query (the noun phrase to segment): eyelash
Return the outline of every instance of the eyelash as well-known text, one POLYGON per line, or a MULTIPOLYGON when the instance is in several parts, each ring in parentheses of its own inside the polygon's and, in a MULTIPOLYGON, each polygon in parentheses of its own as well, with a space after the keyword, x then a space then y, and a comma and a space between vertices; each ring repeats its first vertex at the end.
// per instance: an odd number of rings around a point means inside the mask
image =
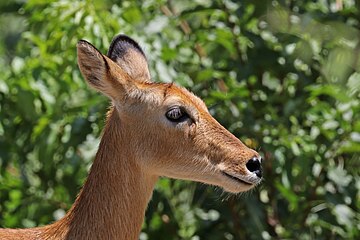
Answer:
POLYGON ((182 122, 188 119, 189 117, 189 116, 184 109, 178 106, 177 106, 170 108, 166 113, 165 115, 168 120, 172 122, 182 122))

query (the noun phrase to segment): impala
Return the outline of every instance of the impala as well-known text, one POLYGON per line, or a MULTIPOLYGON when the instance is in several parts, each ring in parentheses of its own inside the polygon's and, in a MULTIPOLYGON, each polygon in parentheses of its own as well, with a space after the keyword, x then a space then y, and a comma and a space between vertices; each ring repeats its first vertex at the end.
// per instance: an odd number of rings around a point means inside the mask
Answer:
POLYGON ((147 61, 143 51, 134 40, 124 35, 118 35, 112 41, 107 56, 100 53, 94 46, 83 40, 79 41, 77 48, 79 67, 88 84, 108 97, 111 103, 99 148, 87 179, 74 204, 64 217, 58 221, 47 226, 25 229, 0 229, 0 239, 122 239, 127 240, 138 239, 147 205, 151 197, 154 187, 159 176, 196 181, 218 186, 229 192, 236 193, 247 191, 257 185, 262 179, 261 158, 257 152, 247 147, 238 139, 218 123, 209 113, 203 101, 185 89, 174 84, 158 83, 151 82, 147 61))

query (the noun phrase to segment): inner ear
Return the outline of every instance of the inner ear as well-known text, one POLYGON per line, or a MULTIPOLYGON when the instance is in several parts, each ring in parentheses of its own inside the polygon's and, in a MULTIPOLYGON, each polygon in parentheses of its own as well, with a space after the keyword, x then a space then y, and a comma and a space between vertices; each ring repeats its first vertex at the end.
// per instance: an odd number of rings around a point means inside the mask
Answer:
POLYGON ((137 42, 125 35, 121 34, 113 38, 107 56, 123 69, 132 79, 137 81, 144 82, 148 82, 151 78, 146 57, 143 51, 137 42))

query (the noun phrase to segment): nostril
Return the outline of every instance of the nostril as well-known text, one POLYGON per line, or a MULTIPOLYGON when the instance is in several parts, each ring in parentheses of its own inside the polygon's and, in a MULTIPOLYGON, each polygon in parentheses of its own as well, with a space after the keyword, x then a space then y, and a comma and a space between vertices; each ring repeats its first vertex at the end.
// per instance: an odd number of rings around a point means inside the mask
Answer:
POLYGON ((248 161, 246 165, 246 166, 250 172, 253 172, 259 170, 261 168, 260 161, 257 157, 254 157, 248 161))
POLYGON ((254 173, 260 178, 262 177, 262 173, 260 159, 256 157, 253 157, 253 158, 249 160, 246 164, 246 166, 249 171, 254 173))

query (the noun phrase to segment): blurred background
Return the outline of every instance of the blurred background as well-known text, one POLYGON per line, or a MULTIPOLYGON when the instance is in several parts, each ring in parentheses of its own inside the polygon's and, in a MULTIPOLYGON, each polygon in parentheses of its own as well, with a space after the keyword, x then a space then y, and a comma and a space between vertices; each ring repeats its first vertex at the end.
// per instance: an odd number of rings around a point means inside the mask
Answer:
POLYGON ((124 33, 137 40, 146 52, 154 81, 175 82, 189 89, 204 99, 212 114, 223 125, 249 146, 263 154, 265 181, 253 191, 237 196, 227 195, 220 189, 186 181, 162 179, 158 182, 147 212, 140 239, 359 239, 360 217, 360 23, 360 2, 353 0, 285 0, 281 1, 247 0, 240 1, 222 0, 147 0, 141 1, 1 0, 0 8, 0 226, 16 228, 43 225, 62 217, 72 204, 86 176, 97 149, 109 103, 107 99, 89 88, 81 76, 76 61, 76 42, 81 39, 89 40, 105 54, 114 35, 124 33))

